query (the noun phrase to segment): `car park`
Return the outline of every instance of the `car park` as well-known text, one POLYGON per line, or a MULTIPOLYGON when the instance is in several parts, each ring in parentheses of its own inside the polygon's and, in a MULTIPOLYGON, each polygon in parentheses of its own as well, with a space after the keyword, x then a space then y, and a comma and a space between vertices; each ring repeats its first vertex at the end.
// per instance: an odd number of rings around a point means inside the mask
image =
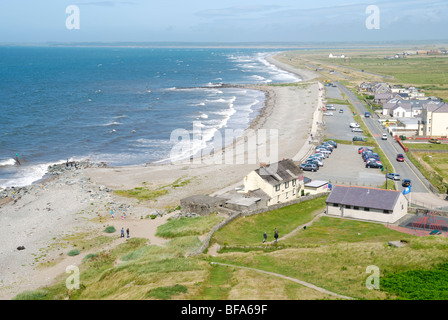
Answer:
POLYGON ((404 162, 404 155, 402 154, 397 154, 396 160, 399 162, 404 162))
POLYGON ((386 177, 389 179, 396 181, 399 181, 400 179, 400 175, 396 173, 388 173, 386 177))
POLYGON ((387 134, 383 134, 382 136, 382 140, 387 140, 387 134))
POLYGON ((300 169, 301 169, 305 171, 309 171, 316 172, 318 170, 318 166, 314 164, 306 163, 299 165, 300 169))
POLYGON ((366 142, 367 140, 363 138, 358 136, 354 136, 352 140, 355 141, 359 141, 366 142))
POLYGON ((436 144, 441 144, 441 141, 437 139, 433 138, 428 140, 430 141, 428 142, 436 144))
POLYGON ((353 127, 352 132, 361 132, 362 134, 363 130, 359 128, 354 128, 353 127))
POLYGON ((403 179, 402 184, 403 187, 407 187, 411 186, 411 180, 409 179, 403 179))
POLYGON ((357 123, 350 123, 350 128, 360 128, 360 125, 357 123))

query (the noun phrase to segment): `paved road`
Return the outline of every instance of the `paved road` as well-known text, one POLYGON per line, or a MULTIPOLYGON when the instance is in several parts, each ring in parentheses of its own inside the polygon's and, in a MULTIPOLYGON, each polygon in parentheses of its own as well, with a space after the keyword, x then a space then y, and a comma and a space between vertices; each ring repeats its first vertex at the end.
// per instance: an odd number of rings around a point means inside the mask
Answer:
MULTIPOLYGON (((404 152, 395 140, 389 135, 387 140, 382 140, 381 137, 383 133, 388 133, 382 127, 375 116, 370 118, 364 118, 364 122, 393 166, 393 168, 387 168, 389 172, 394 172, 400 174, 401 179, 410 179, 412 182, 412 191, 420 193, 432 193, 429 188, 429 183, 413 165, 404 153, 404 152), (404 154, 405 158, 405 162, 396 162, 396 155, 399 153, 404 154)), ((344 93, 362 117, 366 111, 368 111, 357 97, 347 88, 339 83, 336 83, 337 87, 344 93)), ((396 183, 397 189, 402 191, 404 189, 401 185, 401 181, 396 183)))

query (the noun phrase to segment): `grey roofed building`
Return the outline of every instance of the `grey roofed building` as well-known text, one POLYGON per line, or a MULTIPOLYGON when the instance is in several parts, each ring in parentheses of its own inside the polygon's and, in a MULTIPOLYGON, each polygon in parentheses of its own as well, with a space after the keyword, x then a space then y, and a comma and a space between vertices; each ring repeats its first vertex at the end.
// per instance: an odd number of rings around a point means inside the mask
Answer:
POLYGON ((296 179, 301 179, 302 175, 302 170, 297 166, 295 164, 292 160, 286 159, 273 164, 267 165, 263 165, 259 168, 254 171, 264 180, 270 184, 275 186, 282 182, 290 181, 296 179))
POLYGON ((337 185, 333 186, 332 191, 325 202, 328 204, 337 204, 347 206, 351 206, 374 209, 381 210, 393 210, 401 194, 399 191, 386 190, 382 189, 370 188, 354 186, 341 186, 337 185))

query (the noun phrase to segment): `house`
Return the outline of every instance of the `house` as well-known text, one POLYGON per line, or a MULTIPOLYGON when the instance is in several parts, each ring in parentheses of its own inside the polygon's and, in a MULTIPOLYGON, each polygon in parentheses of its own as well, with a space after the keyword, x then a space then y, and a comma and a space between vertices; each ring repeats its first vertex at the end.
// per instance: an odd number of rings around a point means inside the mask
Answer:
POLYGON ((395 118, 400 118, 398 117, 404 118, 408 118, 412 117, 412 105, 409 103, 398 103, 391 109, 390 110, 390 115, 395 118))
POLYGON ((316 180, 304 184, 304 191, 305 195, 310 194, 308 195, 313 195, 321 193, 329 192, 330 190, 328 181, 316 180))
POLYGON ((332 190, 326 201, 327 206, 326 210, 326 214, 330 216, 334 216, 386 223, 395 223, 407 214, 408 207, 408 203, 402 192, 398 191, 380 189, 355 186, 348 186, 334 185, 332 190))
POLYGON ((344 59, 345 57, 345 55, 344 54, 340 55, 333 55, 331 52, 329 55, 330 60, 331 59, 344 59))
POLYGON ((421 126, 419 128, 419 135, 425 136, 436 137, 444 137, 448 136, 448 104, 440 101, 431 101, 423 105, 421 126))
POLYGON ((396 98, 392 98, 383 104, 382 115, 389 115, 396 118, 401 117, 401 118, 408 117, 421 117, 423 106, 431 101, 430 99, 422 100, 417 99, 405 100, 401 100, 396 98))
POLYGON ((389 84, 385 83, 373 83, 370 89, 372 93, 376 94, 391 93, 391 90, 389 84))
POLYGON ((381 104, 385 103, 393 97, 394 96, 390 93, 377 93, 374 95, 374 99, 373 102, 377 104, 381 104))
POLYGON ((254 191, 259 190, 263 191, 269 198, 267 205, 269 206, 274 204, 286 202, 297 198, 301 196, 301 191, 303 188, 303 184, 304 178, 302 170, 296 166, 292 160, 288 159, 271 164, 261 164, 261 167, 249 173, 244 179, 244 193, 254 192, 254 191))

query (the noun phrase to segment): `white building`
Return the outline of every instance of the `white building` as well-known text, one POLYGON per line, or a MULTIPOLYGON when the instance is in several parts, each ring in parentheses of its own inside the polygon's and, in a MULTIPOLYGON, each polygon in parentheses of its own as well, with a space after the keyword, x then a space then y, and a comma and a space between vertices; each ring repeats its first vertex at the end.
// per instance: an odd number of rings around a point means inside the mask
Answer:
POLYGON ((263 165, 259 168, 249 173, 244 179, 244 193, 254 192, 255 191, 260 190, 266 194, 269 198, 267 205, 268 206, 279 203, 287 202, 300 197, 303 186, 304 177, 301 169, 296 166, 292 160, 288 159, 269 165, 263 165))
POLYGON ((407 214, 408 207, 408 203, 403 194, 399 191, 386 190, 382 189, 353 186, 345 186, 335 185, 332 190, 326 201, 327 205, 326 215, 351 218, 386 223, 395 223, 407 214))

